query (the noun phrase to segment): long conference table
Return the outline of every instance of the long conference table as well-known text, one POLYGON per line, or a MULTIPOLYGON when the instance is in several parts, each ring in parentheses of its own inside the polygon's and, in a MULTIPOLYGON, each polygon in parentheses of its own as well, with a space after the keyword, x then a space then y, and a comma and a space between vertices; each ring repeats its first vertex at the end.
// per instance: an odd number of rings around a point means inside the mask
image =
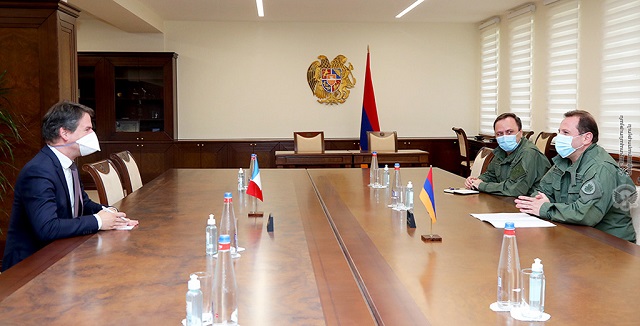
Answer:
MULTIPOLYGON (((322 152, 311 152, 275 151, 276 166, 279 168, 288 167, 296 168, 317 167, 359 167, 364 164, 368 165, 371 161, 372 153, 367 151, 353 150, 326 150, 322 152)), ((378 152, 377 155, 379 164, 389 164, 391 169, 396 161, 403 167, 411 166, 424 167, 429 166, 429 152, 416 149, 401 149, 394 152, 386 151, 378 152)))
MULTIPOLYGON (((265 218, 250 218, 246 215, 252 208, 251 199, 236 191, 236 170, 179 169, 170 170, 122 200, 118 206, 132 218, 140 220, 140 226, 130 231, 111 231, 57 241, 0 275, 0 325, 63 325, 76 324, 115 325, 179 325, 184 316, 186 285, 190 272, 211 269, 215 261, 204 254, 204 230, 208 213, 221 214, 224 191, 233 191, 239 243, 247 249, 234 263, 238 287, 240 325, 530 325, 488 308, 496 298, 496 280, 502 231, 473 217, 468 213, 515 212, 512 199, 483 194, 464 196, 443 193, 442 188, 461 186, 463 178, 434 168, 437 220, 432 229, 444 239, 440 244, 423 242, 420 235, 430 233, 427 212, 418 200, 420 185, 416 187, 416 229, 407 228, 405 213, 388 209, 390 190, 368 188, 368 169, 262 169, 261 174, 265 203, 258 203, 258 208, 265 212, 265 218), (274 232, 266 232, 267 215, 274 215, 274 232)), ((547 284, 545 311, 551 315, 548 325, 636 325, 640 319, 640 252, 639 247, 592 228, 559 224, 552 228, 521 228, 516 231, 522 269, 539 257, 543 261, 547 284)), ((422 185, 429 168, 402 168, 402 181, 422 185)))

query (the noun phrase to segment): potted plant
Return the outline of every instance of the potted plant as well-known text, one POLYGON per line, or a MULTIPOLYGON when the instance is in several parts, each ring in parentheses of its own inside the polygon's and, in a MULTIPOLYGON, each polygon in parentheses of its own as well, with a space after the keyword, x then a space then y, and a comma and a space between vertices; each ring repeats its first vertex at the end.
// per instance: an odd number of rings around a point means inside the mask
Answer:
MULTIPOLYGON (((14 117, 10 111, 11 104, 9 100, 6 96, 9 93, 10 89, 4 86, 6 70, 0 74, 0 200, 4 200, 6 194, 13 186, 1 168, 8 167, 15 170, 14 164, 13 147, 15 142, 21 141, 21 137, 19 133, 18 125, 14 117)), ((2 214, 8 214, 4 211, 0 211, 2 214)), ((0 233, 2 233, 1 228, 0 233)))

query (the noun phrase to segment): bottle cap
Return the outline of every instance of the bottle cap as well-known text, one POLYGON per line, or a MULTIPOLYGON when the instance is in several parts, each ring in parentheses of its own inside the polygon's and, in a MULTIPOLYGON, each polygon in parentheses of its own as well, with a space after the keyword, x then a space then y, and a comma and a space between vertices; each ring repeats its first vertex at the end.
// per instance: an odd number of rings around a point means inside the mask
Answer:
POLYGON ((377 152, 375 151, 371 153, 373 154, 371 155, 377 156, 377 152))
POLYGON ((243 169, 241 168, 239 168, 239 173, 243 173, 243 169))
POLYGON ((408 181, 407 188, 413 188, 412 182, 410 181, 408 181))
POLYGON ((507 235, 514 235, 515 237, 515 227, 514 222, 505 222, 504 234, 507 235))
POLYGON ((200 288, 200 282, 197 277, 197 275, 192 274, 190 275, 190 279, 188 282, 188 289, 191 290, 199 290, 200 288))
POLYGON ((208 225, 215 225, 215 221, 214 214, 210 214, 209 217, 208 221, 207 222, 208 225))
POLYGON ((400 167, 400 163, 395 163, 394 166, 395 169, 399 169, 400 167))
POLYGON ((232 198, 232 193, 230 192, 225 192, 224 197, 225 198, 232 198))
POLYGON ((388 170, 388 164, 385 164, 384 169, 387 170, 388 170))
POLYGON ((222 244, 226 243, 230 243, 230 235, 226 234, 221 234, 219 237, 219 243, 222 244))
POLYGON ((532 271, 537 272, 543 272, 543 264, 541 264, 541 259, 535 257, 534 262, 532 265, 532 271))

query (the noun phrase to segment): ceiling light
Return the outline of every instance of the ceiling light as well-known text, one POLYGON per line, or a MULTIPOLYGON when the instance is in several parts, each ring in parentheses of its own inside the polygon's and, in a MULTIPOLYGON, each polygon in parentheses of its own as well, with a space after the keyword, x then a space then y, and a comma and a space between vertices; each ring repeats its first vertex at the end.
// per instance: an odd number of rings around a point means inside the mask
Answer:
POLYGON ((263 4, 262 0, 256 0, 256 3, 258 15, 260 17, 264 17, 264 11, 263 4))
POLYGON ((396 16, 396 18, 400 18, 413 9, 425 0, 416 0, 413 4, 408 7, 396 16))

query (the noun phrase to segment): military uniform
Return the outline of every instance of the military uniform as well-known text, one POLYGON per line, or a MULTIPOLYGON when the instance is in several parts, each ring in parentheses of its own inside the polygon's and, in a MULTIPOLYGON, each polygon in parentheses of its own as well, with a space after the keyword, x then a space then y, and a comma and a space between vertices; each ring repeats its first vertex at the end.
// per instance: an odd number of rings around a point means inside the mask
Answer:
POLYGON ((630 201, 624 199, 632 197, 636 194, 635 186, 630 177, 621 171, 616 162, 603 148, 596 144, 592 144, 582 154, 575 163, 571 164, 570 159, 557 156, 553 159, 554 165, 542 179, 537 190, 545 194, 549 198, 550 203, 544 202, 540 209, 540 217, 554 221, 591 226, 620 238, 635 242, 636 236, 630 215, 630 201))
POLYGON ((494 156, 489 165, 486 172, 478 176, 483 182, 479 184, 478 189, 483 192, 499 195, 510 196, 528 195, 538 184, 540 180, 551 166, 546 156, 540 152, 536 146, 527 139, 523 137, 515 150, 509 156, 503 149, 499 147, 493 150, 494 156))

